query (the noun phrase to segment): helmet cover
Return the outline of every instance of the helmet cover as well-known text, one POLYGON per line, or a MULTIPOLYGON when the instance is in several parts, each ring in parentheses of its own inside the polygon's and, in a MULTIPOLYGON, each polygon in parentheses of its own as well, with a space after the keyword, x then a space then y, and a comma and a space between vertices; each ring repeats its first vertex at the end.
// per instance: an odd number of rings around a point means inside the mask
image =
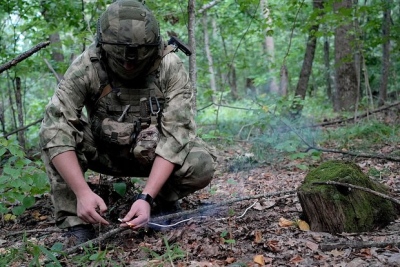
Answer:
POLYGON ((150 10, 140 2, 136 0, 122 0, 112 3, 100 17, 98 24, 97 41, 98 43, 106 53, 107 62, 112 71, 119 76, 125 79, 133 79, 151 67, 155 59, 161 53, 161 40, 158 23, 156 19, 150 10), (124 62, 129 62, 133 64, 135 68, 127 70, 124 66, 124 62))

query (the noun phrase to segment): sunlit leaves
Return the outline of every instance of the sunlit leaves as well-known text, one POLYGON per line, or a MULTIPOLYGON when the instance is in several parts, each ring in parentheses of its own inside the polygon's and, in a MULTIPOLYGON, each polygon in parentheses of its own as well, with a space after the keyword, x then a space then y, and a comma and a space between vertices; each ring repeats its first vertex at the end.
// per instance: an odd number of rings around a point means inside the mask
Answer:
POLYGON ((5 157, 2 157, 2 171, 0 174, 0 213, 4 214, 10 211, 16 216, 20 215, 28 208, 32 207, 36 203, 35 196, 48 192, 49 188, 47 178, 44 172, 40 169, 38 165, 26 158, 20 148, 14 142, 3 139, 0 139, 0 148, 2 151, 6 150, 4 153, 5 157))

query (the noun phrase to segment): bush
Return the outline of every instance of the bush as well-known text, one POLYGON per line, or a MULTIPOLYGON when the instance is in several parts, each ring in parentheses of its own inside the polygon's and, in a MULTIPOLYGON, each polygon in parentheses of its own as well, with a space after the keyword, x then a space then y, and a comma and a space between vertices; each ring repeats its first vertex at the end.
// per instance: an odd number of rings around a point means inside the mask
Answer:
POLYGON ((38 196, 49 191, 49 184, 46 174, 40 164, 32 161, 26 158, 25 154, 15 142, 0 138, 0 155, 1 159, 0 178, 0 214, 3 215, 11 211, 15 216, 21 215, 26 209, 34 205, 36 201, 35 196, 38 196))

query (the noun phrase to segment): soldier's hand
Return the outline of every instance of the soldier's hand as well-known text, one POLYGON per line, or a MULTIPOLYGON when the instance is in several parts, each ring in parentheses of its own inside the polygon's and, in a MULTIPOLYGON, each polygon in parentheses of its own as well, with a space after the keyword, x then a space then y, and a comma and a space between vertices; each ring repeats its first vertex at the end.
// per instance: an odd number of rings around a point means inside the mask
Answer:
POLYGON ((138 199, 132 205, 130 210, 126 215, 121 221, 122 222, 121 227, 130 227, 135 229, 141 227, 143 227, 149 222, 150 218, 151 207, 149 203, 144 200, 138 199))
POLYGON ((77 213, 78 217, 87 223, 94 224, 100 223, 106 225, 110 224, 101 216, 107 209, 107 207, 103 199, 93 192, 92 191, 77 198, 77 213))

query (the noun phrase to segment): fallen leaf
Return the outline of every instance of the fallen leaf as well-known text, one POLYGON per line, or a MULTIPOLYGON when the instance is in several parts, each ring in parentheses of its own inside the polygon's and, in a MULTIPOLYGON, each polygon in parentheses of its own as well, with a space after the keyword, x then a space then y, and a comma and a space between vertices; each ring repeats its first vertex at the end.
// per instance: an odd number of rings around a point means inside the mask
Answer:
POLYGON ((300 230, 305 231, 309 231, 310 229, 310 227, 308 223, 302 220, 297 220, 297 224, 300 230))
POLYGON ((277 201, 264 199, 260 201, 261 205, 266 208, 270 208, 276 205, 276 202, 277 201))
POLYGON ((275 240, 269 240, 266 244, 267 247, 270 251, 275 252, 279 252, 281 250, 279 246, 279 241, 275 240))
POLYGON ((336 249, 333 250, 329 252, 328 253, 336 257, 339 256, 343 255, 345 253, 343 251, 339 251, 336 249))
POLYGON ((258 255, 254 256, 254 262, 262 266, 266 265, 265 264, 264 256, 262 255, 258 255))
POLYGON ((261 243, 263 238, 262 239, 262 234, 260 230, 256 230, 254 233, 255 237, 255 241, 253 242, 257 243, 261 243))
POLYGON ((369 258, 372 256, 371 253, 371 249, 369 248, 363 248, 365 249, 360 249, 360 251, 358 255, 363 256, 369 258))
POLYGON ((260 211, 264 210, 266 208, 264 207, 258 202, 253 206, 253 209, 260 211))
POLYGON ((281 227, 286 227, 293 226, 294 222, 281 217, 279 220, 279 224, 277 224, 281 227))
POLYGON ((4 216, 4 220, 7 221, 14 221, 16 218, 16 216, 12 214, 5 214, 4 216))
POLYGON ((317 254, 313 255, 313 259, 314 258, 317 260, 324 261, 326 257, 325 255, 318 254, 321 252, 317 252, 317 254))
MULTIPOLYGON (((268 257, 264 257, 264 260, 266 264, 272 264, 273 258, 268 257)), ((269 266, 271 265, 266 265, 269 266)))
POLYGON ((294 263, 296 264, 301 262, 303 259, 301 256, 297 255, 291 259, 290 260, 289 262, 294 263))
POLYGON ((317 251, 318 249, 318 244, 315 243, 310 241, 306 241, 306 246, 312 250, 313 251, 317 251))
POLYGON ((311 236, 315 241, 320 242, 321 242, 323 238, 320 234, 314 233, 312 233, 311 236))
POLYGON ((40 212, 37 210, 35 210, 31 213, 33 217, 37 220, 39 220, 39 219, 41 216, 40 212))
POLYGON ((229 257, 224 261, 229 264, 236 262, 235 261, 237 260, 233 257, 229 257))

